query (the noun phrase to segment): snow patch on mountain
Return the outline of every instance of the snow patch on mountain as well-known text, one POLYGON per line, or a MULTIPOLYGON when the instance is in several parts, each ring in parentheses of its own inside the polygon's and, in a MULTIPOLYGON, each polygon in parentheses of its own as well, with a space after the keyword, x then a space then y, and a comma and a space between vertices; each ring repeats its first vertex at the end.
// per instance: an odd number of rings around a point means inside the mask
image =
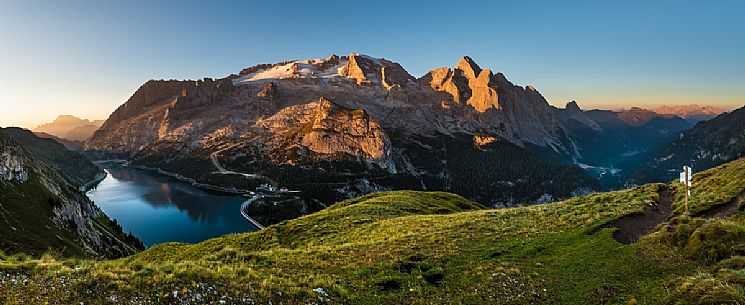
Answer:
POLYGON ((276 65, 270 68, 260 70, 233 80, 234 85, 250 83, 264 82, 282 79, 293 78, 305 78, 324 79, 341 77, 341 69, 348 63, 348 59, 339 59, 335 57, 331 57, 328 59, 322 59, 322 58, 306 60, 297 60, 282 64, 276 65))

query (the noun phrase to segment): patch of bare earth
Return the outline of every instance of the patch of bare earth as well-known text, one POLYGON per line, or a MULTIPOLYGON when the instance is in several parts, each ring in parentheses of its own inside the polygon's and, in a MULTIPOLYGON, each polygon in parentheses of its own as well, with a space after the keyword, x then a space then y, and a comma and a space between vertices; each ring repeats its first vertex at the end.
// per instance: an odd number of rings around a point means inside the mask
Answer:
POLYGON ((739 204, 742 200, 745 200, 745 191, 739 195, 728 202, 724 204, 716 205, 712 207, 707 210, 700 212, 693 216, 696 217, 711 219, 720 219, 727 218, 736 214, 740 211, 739 204))
POLYGON ((669 189, 661 189, 659 192, 659 203, 645 207, 644 211, 640 213, 631 214, 606 223, 593 230, 593 234, 605 228, 617 228, 613 233, 613 238, 617 241, 624 244, 630 244, 638 241, 641 237, 654 231, 657 225, 665 221, 669 220, 672 214, 672 195, 669 189))

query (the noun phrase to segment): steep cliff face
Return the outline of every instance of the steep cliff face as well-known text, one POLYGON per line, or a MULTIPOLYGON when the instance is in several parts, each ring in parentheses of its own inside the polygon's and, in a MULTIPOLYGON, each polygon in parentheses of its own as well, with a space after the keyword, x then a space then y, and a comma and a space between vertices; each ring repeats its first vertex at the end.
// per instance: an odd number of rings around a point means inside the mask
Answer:
POLYGON ((323 154, 331 154, 339 152, 370 159, 380 159, 386 157, 390 151, 390 142, 377 121, 364 110, 353 110, 345 109, 328 100, 322 98, 317 105, 317 112, 311 126, 311 132, 304 136, 301 143, 315 152, 323 154))
MULTIPOLYGON (((412 138, 460 137, 464 135, 486 134, 503 139, 522 147, 538 147, 566 157, 573 152, 572 144, 547 102, 534 88, 514 86, 502 75, 480 68, 472 59, 465 57, 452 68, 437 69, 416 80, 399 64, 386 59, 353 53, 345 56, 257 65, 223 79, 194 81, 149 81, 121 106, 86 144, 88 150, 123 155, 134 160, 153 160, 157 155, 159 167, 167 160, 173 169, 180 160, 218 157, 230 165, 235 159, 244 161, 232 166, 255 171, 257 162, 271 167, 289 165, 307 169, 325 166, 330 162, 353 162, 355 169, 333 166, 320 170, 325 176, 357 174, 361 171, 381 181, 385 175, 409 175, 405 182, 420 181, 415 185, 426 185, 424 176, 431 175, 436 180, 447 179, 442 173, 413 167, 410 158, 412 150, 427 150, 429 145, 409 146, 412 138)), ((475 149, 473 141, 468 146, 475 149)))
POLYGON ((76 188, 78 188, 104 174, 103 170, 93 164, 78 152, 68 150, 65 146, 53 139, 43 138, 27 130, 19 128, 2 128, 0 131, 4 133, 19 143, 24 147, 25 151, 29 153, 33 159, 44 162, 47 166, 55 170, 67 183, 76 188))
POLYGON ((167 123, 168 110, 173 107, 178 98, 185 95, 188 89, 196 86, 194 81, 157 81, 151 80, 142 85, 127 102, 114 111, 106 121, 93 135, 86 143, 86 149, 104 150, 114 152, 123 153, 136 152, 144 146, 160 137, 161 126, 167 123))
POLYGON ((463 57, 454 69, 446 68, 437 69, 416 80, 398 64, 387 60, 353 53, 345 57, 332 56, 326 59, 294 61, 245 69, 240 75, 219 80, 185 81, 151 81, 142 86, 125 104, 115 111, 103 126, 86 144, 86 149, 120 152, 135 152, 156 141, 163 140, 185 142, 197 148, 205 137, 211 138, 214 133, 224 134, 228 132, 236 137, 254 130, 254 123, 288 107, 307 103, 324 97, 349 109, 362 109, 377 120, 384 129, 399 129, 418 134, 490 132, 519 145, 532 144, 548 148, 562 154, 570 154, 572 150, 567 144, 562 128, 545 99, 532 87, 520 87, 512 84, 501 74, 493 74, 489 69, 481 69, 471 58, 463 57))
POLYGON ((258 121, 255 125, 257 135, 270 135, 265 137, 259 136, 253 140, 254 146, 260 145, 269 149, 271 158, 279 163, 287 162, 296 163, 292 156, 302 156, 307 159, 318 160, 338 160, 343 159, 366 160, 395 171, 395 167, 391 162, 391 145, 389 137, 383 130, 378 121, 362 109, 349 109, 321 96, 320 101, 286 107, 270 117, 258 121))
POLYGON ((428 85, 431 89, 449 94, 448 100, 442 102, 444 108, 450 109, 454 107, 467 108, 463 111, 471 115, 459 115, 455 121, 469 133, 474 133, 480 130, 487 130, 520 145, 533 144, 551 149, 560 154, 570 154, 573 148, 568 145, 563 135, 563 128, 558 124, 551 107, 542 95, 531 86, 522 87, 516 86, 510 82, 500 73, 494 74, 490 69, 482 69, 470 58, 466 56, 459 61, 454 69, 446 68, 435 69, 422 77, 419 81, 428 85))
POLYGON ((311 125, 311 132, 303 137, 302 143, 315 152, 325 154, 331 154, 340 152, 371 159, 380 159, 386 157, 390 150, 390 142, 378 123, 374 118, 370 117, 364 109, 352 110, 346 109, 322 97, 317 106, 317 111, 311 125))
MULTIPOLYGON (((76 186, 69 183, 65 177, 75 177, 81 173, 61 173, 51 159, 46 161, 38 160, 32 151, 37 148, 28 146, 30 142, 18 142, 0 128, 0 238, 0 248, 7 253, 23 252, 37 255, 49 249, 55 250, 67 255, 111 258, 124 256, 135 253, 141 248, 141 244, 132 236, 125 235, 118 226, 106 217, 76 186)), ((47 153, 51 155, 67 153, 66 149, 60 143, 57 147, 65 152, 57 151, 52 147, 47 153)), ((38 141, 51 141, 46 138, 38 141)))
POLYGON ((0 133, 0 178, 10 181, 15 180, 15 181, 24 182, 28 179, 28 173, 24 165, 24 160, 22 157, 20 149, 12 142, 12 140, 0 133))
POLYGON ((353 52, 348 58, 347 64, 339 70, 339 75, 356 80, 358 85, 377 86, 381 86, 388 90, 398 88, 407 87, 415 83, 416 79, 398 64, 384 59, 373 58, 365 55, 361 55, 353 52))

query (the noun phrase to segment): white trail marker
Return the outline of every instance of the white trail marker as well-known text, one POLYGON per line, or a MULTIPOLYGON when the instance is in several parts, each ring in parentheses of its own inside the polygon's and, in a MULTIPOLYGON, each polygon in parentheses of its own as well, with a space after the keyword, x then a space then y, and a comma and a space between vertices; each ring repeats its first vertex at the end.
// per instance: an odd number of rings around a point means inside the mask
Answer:
POLYGON ((684 184, 685 188, 685 213, 687 216, 689 212, 688 205, 689 197, 691 194, 690 188, 692 183, 692 168, 688 166, 684 166, 683 168, 683 172, 680 173, 679 181, 684 184))

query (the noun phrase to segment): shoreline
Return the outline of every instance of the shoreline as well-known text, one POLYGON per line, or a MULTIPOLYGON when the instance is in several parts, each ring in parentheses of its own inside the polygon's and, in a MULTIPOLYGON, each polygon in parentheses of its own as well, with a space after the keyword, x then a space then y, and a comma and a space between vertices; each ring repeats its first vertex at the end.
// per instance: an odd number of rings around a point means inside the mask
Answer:
POLYGON ((239 209, 241 214, 245 219, 251 223, 258 229, 257 231, 265 229, 266 228, 257 221, 248 215, 245 211, 246 208, 255 201, 262 198, 264 196, 260 194, 256 194, 251 198, 247 200, 242 203, 239 209))
POLYGON ((96 174, 95 179, 88 182, 79 187, 79 191, 83 192, 87 192, 92 189, 99 183, 105 179, 108 175, 108 173, 104 171, 105 172, 96 174))
MULTIPOLYGON (((181 181, 190 183, 192 186, 203 189, 220 192, 231 194, 243 195, 251 193, 252 191, 241 189, 220 187, 208 184, 200 183, 195 180, 176 173, 169 172, 161 169, 144 166, 137 166, 126 164, 127 167, 149 171, 153 171, 163 175, 171 177, 181 181)), ((266 228, 257 221, 249 216, 244 211, 244 207, 256 200, 261 198, 261 195, 256 195, 251 198, 243 202, 239 208, 239 211, 243 217, 253 225, 257 229, 256 232, 266 228)))
POLYGON ((174 178, 183 182, 187 182, 193 186, 198 188, 225 193, 242 195, 247 194, 251 192, 250 190, 234 188, 234 187, 227 188, 199 182, 192 178, 186 177, 180 174, 167 171, 157 168, 127 164, 125 166, 127 167, 144 170, 156 172, 160 174, 174 178))
POLYGON ((163 170, 163 169, 145 166, 133 165, 127 160, 121 159, 108 159, 106 160, 101 160, 93 161, 94 164, 98 165, 104 163, 117 163, 122 166, 137 169, 154 172, 177 179, 177 180, 188 183, 197 188, 210 191, 214 191, 229 194, 235 194, 242 195, 250 193, 252 190, 240 189, 232 187, 228 188, 199 182, 192 178, 186 177, 180 174, 163 170))
MULTIPOLYGON (((180 174, 171 172, 158 168, 130 164, 128 160, 118 159, 111 159, 105 160, 94 161, 93 163, 97 165, 104 163, 117 163, 122 166, 151 172, 155 172, 162 175, 174 178, 182 182, 188 183, 194 187, 209 191, 213 191, 227 194, 240 195, 244 195, 254 193, 250 190, 233 188, 234 187, 227 188, 199 182, 192 178, 186 177, 180 174)), ((244 209, 254 201, 262 198, 264 196, 257 194, 242 203, 239 209, 240 214, 259 231, 266 228, 263 225, 245 213, 244 209)), ((86 186, 90 184, 94 185, 107 177, 108 173, 106 173, 97 179, 86 184, 86 186)))

